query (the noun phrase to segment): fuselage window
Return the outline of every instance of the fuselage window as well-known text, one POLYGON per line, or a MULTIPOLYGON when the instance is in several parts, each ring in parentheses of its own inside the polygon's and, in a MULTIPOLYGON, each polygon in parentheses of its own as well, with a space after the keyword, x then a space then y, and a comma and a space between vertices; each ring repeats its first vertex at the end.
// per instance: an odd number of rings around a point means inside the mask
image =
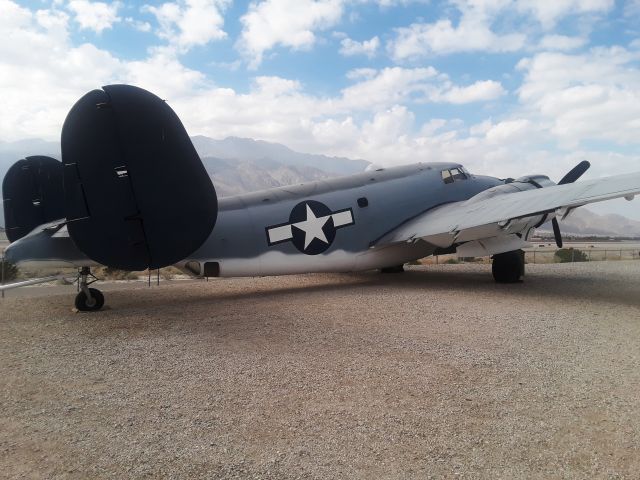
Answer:
POLYGON ((443 170, 442 173, 442 177, 445 184, 453 183, 454 180, 449 170, 443 170))

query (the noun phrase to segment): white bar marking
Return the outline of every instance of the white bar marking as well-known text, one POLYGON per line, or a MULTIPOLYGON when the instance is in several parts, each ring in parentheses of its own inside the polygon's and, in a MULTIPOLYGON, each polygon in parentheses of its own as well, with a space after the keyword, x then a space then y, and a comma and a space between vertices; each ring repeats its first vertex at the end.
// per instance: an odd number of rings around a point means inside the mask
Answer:
POLYGON ((344 211, 332 214, 334 225, 336 228, 339 227, 352 224, 353 222, 352 214, 351 210, 344 211))
POLYGON ((268 229, 269 239, 269 243, 275 243, 291 239, 292 237, 291 225, 282 225, 284 226, 275 227, 268 229))

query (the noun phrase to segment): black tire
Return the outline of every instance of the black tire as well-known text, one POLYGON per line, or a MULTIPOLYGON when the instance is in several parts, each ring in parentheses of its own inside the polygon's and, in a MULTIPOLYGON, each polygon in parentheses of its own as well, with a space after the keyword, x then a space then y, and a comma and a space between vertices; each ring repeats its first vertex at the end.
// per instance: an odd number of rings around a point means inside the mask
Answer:
POLYGON ((379 272, 385 274, 388 273, 400 273, 404 272, 404 265, 399 265, 397 266, 381 268, 379 272))
POLYGON ((493 256, 492 271, 494 279, 497 283, 518 283, 522 281, 524 277, 524 253, 522 250, 518 250, 495 255, 493 256))
POLYGON ((90 293, 93 301, 89 301, 86 294, 82 290, 78 293, 75 299, 75 307, 80 311, 95 311, 99 310, 103 307, 104 303, 104 296, 101 291, 93 288, 89 288, 90 293))

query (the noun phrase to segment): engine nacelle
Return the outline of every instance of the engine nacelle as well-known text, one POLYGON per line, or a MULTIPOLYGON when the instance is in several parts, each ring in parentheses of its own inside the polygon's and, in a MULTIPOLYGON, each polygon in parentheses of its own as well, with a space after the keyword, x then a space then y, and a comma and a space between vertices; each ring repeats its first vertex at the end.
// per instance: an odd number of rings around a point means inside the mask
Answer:
POLYGON ((547 187, 547 186, 556 185, 547 176, 541 175, 533 175, 517 178, 519 179, 506 179, 504 184, 493 187, 483 191, 468 200, 469 203, 485 200, 499 195, 547 187))
MULTIPOLYGON (((517 178, 519 179, 507 179, 504 184, 490 188, 480 193, 468 200, 469 203, 473 203, 491 198, 500 195, 547 187, 556 184, 544 175, 533 175, 517 178)), ((549 214, 542 214, 533 216, 515 219, 510 222, 505 227, 508 231, 521 234, 526 237, 538 227, 549 219, 549 214)))

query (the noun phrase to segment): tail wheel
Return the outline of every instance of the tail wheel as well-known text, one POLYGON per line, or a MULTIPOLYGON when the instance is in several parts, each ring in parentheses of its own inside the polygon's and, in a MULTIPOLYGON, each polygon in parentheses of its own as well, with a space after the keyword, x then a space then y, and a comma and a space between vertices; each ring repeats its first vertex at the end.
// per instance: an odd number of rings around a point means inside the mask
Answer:
POLYGON ((91 297, 90 299, 84 291, 79 292, 75 299, 75 307, 80 311, 95 311, 99 310, 103 307, 104 303, 104 296, 99 289, 89 288, 89 290, 91 297))
POLYGON ((524 253, 522 250, 518 250, 495 255, 493 256, 492 271, 494 279, 498 283, 517 283, 522 281, 524 277, 525 266, 524 259, 524 253))

